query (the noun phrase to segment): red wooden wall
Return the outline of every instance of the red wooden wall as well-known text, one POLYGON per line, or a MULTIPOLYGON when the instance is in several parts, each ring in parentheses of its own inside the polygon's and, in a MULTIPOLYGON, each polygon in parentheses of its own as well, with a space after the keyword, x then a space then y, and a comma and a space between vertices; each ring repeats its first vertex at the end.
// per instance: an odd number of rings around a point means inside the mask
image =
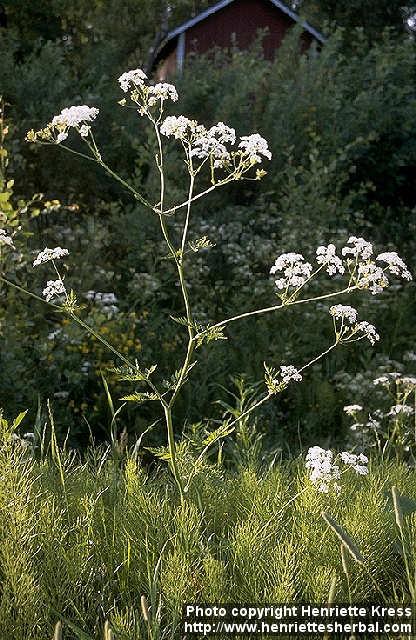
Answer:
MULTIPOLYGON (((262 41, 264 54, 267 59, 273 59, 276 51, 281 44, 288 30, 296 24, 292 19, 268 0, 235 0, 234 2, 210 15, 185 31, 185 57, 192 52, 204 53, 217 46, 223 48, 229 47, 234 37, 239 49, 247 49, 256 37, 259 29, 267 29, 268 33, 262 41)), ((159 81, 163 81, 175 74, 177 61, 177 37, 175 42, 170 42, 161 54, 155 75, 159 81)), ((303 50, 307 49, 314 40, 310 33, 304 30, 301 37, 303 50)))
MULTIPOLYGON (((232 34, 235 34, 238 47, 242 49, 248 48, 255 38, 258 30, 267 28, 269 32, 263 41, 265 58, 272 59, 276 50, 280 45, 288 29, 296 24, 292 19, 266 0, 237 0, 229 5, 206 18, 186 31, 186 55, 192 51, 205 52, 215 46, 226 47, 231 43, 232 34)), ((309 33, 304 32, 302 37, 306 46, 310 45, 313 39, 309 33)))

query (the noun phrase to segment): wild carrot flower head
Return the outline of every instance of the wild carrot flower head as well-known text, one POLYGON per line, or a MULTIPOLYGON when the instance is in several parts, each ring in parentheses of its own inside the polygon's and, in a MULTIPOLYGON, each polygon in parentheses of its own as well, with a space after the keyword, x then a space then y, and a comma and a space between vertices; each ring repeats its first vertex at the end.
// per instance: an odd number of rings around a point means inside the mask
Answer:
POLYGON ((294 365, 284 365, 280 366, 280 371, 268 366, 265 363, 265 371, 266 369, 265 379, 266 385, 271 395, 279 393, 285 389, 292 381, 297 383, 302 381, 302 374, 294 365))
POLYGON ((178 99, 178 95, 175 86, 171 84, 165 83, 159 83, 157 84, 148 86, 147 91, 147 101, 149 106, 154 106, 159 101, 171 99, 175 103, 178 99))
POLYGON ((312 271, 312 267, 310 263, 306 262, 303 256, 297 253, 286 253, 278 257, 270 270, 271 275, 278 274, 282 276, 275 280, 276 287, 280 290, 284 290, 290 288, 299 288, 310 278, 312 271))
POLYGON ((397 372, 390 372, 382 375, 373 380, 373 384, 376 386, 383 386, 387 388, 389 388, 392 383, 394 382, 398 383, 400 378, 401 378, 401 374, 397 372))
MULTIPOLYGON (((154 85, 148 84, 147 80, 147 75, 140 69, 136 69, 123 73, 118 80, 121 88, 126 94, 130 89, 130 97, 132 101, 136 103, 139 107, 138 111, 140 115, 149 115, 149 109, 157 105, 162 113, 163 102, 167 100, 171 100, 175 103, 178 99, 178 95, 174 85, 167 83, 158 83, 154 85)), ((123 105, 127 102, 124 98, 119 104, 123 105)))
POLYGON ((49 142, 54 142, 58 144, 64 141, 68 136, 68 131, 71 127, 76 129, 80 133, 82 137, 86 137, 90 131, 90 127, 84 123, 91 122, 95 119, 99 112, 97 108, 84 105, 79 106, 73 106, 63 109, 58 115, 54 116, 51 122, 43 129, 36 132, 32 130, 28 132, 26 138, 28 141, 35 142, 38 140, 49 142))
POLYGON ((331 306, 329 311, 332 316, 337 320, 344 320, 351 324, 355 323, 357 319, 357 310, 351 306, 338 304, 331 306))
POLYGON ((123 92, 127 93, 129 89, 133 84, 133 87, 142 87, 147 79, 147 75, 140 69, 135 69, 124 73, 119 77, 118 81, 123 92))
POLYGON ((283 383, 287 384, 292 381, 294 382, 298 382, 302 381, 302 376, 298 369, 292 365, 287 366, 280 366, 280 371, 283 383))
POLYGON ((384 288, 389 287, 389 281, 382 268, 371 261, 366 262, 368 263, 362 263, 358 265, 356 282, 359 289, 369 289, 373 295, 382 292, 384 288))
POLYGON ((363 454, 358 454, 358 455, 347 452, 341 452, 340 457, 343 463, 349 466, 359 475, 368 475, 368 468, 367 466, 368 462, 368 458, 363 454))
POLYGON ((410 415, 415 411, 412 407, 408 405, 399 404, 391 407, 388 414, 390 416, 406 415, 410 415))
POLYGON ((55 116, 54 117, 51 123, 53 127, 59 126, 59 125, 67 127, 77 127, 82 123, 93 121, 99 113, 98 109, 94 107, 89 107, 85 105, 73 106, 68 108, 64 108, 59 115, 55 116))
POLYGON ((408 389, 412 389, 416 387, 416 378, 412 376, 403 376, 397 380, 397 383, 408 389))
POLYGON ((46 262, 59 259, 69 254, 68 249, 64 249, 60 247, 57 247, 53 249, 46 248, 38 254, 36 258, 33 263, 34 267, 46 262))
POLYGON ((347 246, 342 249, 342 255, 345 256, 351 255, 353 258, 365 260, 369 259, 373 254, 373 249, 372 244, 364 240, 363 238, 354 236, 350 236, 348 241, 347 246))
POLYGON ((319 492, 328 493, 331 488, 339 491, 339 485, 333 482, 340 478, 340 471, 339 466, 334 463, 334 457, 333 452, 329 450, 325 450, 317 446, 309 448, 306 458, 305 467, 309 469, 311 482, 316 486, 319 492))
POLYGON ((160 128, 162 135, 169 137, 173 136, 175 139, 184 140, 188 138, 197 131, 198 124, 197 121, 189 119, 181 115, 179 116, 169 116, 165 119, 160 128))
POLYGON ((262 156, 266 157, 267 159, 271 160, 272 156, 271 152, 268 148, 268 144, 266 140, 261 136, 256 133, 248 136, 243 136, 239 139, 242 141, 238 145, 240 149, 242 149, 244 154, 247 155, 249 160, 251 164, 254 164, 262 162, 262 156))
MULTIPOLYGON (((335 481, 340 480, 341 474, 340 467, 337 463, 338 456, 334 454, 331 450, 325 450, 317 446, 309 448, 307 455, 305 465, 309 472, 309 477, 312 483, 315 485, 319 492, 328 493, 332 490, 338 493, 342 487, 335 481)), ((340 461, 352 469, 359 475, 367 475, 368 471, 367 464, 369 459, 363 454, 352 454, 348 452, 340 452, 339 457, 340 461)))
POLYGON ((191 156, 202 160, 211 156, 213 163, 216 168, 225 166, 231 162, 231 152, 227 149, 226 144, 235 145, 235 130, 220 122, 219 123, 208 130, 201 126, 198 127, 195 138, 190 142, 192 143, 191 156))
POLYGON ((58 279, 59 280, 48 280, 47 285, 43 291, 43 295, 48 302, 55 297, 66 293, 66 290, 62 280, 58 279))
POLYGON ((366 321, 360 321, 356 326, 356 330, 359 337, 358 339, 363 338, 367 338, 373 347, 376 342, 380 340, 380 336, 377 331, 375 326, 366 321))
POLYGON ((319 246, 316 251, 316 260, 318 264, 322 265, 326 265, 326 270, 329 275, 343 274, 345 272, 345 268, 341 259, 336 254, 336 247, 332 243, 327 246, 319 246))
POLYGON ((352 405, 347 405, 343 407, 343 411, 349 416, 353 416, 363 410, 363 406, 356 404, 352 405))
POLYGON ((406 280, 412 280, 412 276, 405 263, 398 255, 396 252, 384 252, 377 256, 376 260, 387 264, 387 268, 391 273, 400 277, 406 280))
POLYGON ((357 322, 357 312, 355 308, 345 305, 333 305, 329 311, 330 315, 334 318, 336 337, 339 342, 355 342, 367 338, 373 346, 380 338, 374 325, 366 321, 357 322))

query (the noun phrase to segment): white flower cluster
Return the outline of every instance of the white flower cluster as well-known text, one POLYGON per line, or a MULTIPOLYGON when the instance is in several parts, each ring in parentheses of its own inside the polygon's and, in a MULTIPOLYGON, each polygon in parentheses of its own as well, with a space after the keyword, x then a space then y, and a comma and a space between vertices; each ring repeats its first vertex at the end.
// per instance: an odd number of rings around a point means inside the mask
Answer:
POLYGON ((380 338, 375 327, 366 321, 357 322, 357 312, 355 308, 345 305, 334 305, 330 307, 329 312, 335 321, 341 321, 341 327, 337 334, 340 340, 344 342, 360 340, 366 337, 373 346, 380 338), (343 323, 348 322, 347 326, 343 323))
MULTIPOLYGON (((178 99, 178 94, 175 86, 168 83, 158 83, 150 86, 147 82, 148 78, 142 69, 135 69, 124 73, 118 79, 121 89, 126 93, 131 89, 130 96, 133 102, 139 105, 139 111, 140 115, 145 115, 148 109, 158 104, 162 111, 163 102, 167 100, 171 100, 175 103, 178 99)), ((118 104, 125 105, 126 100, 124 99, 118 104)))
POLYGON ((189 119, 182 116, 168 116, 162 124, 160 130, 163 135, 187 142, 191 147, 190 156, 203 160, 211 156, 215 167, 223 167, 230 163, 232 157, 239 156, 243 163, 247 163, 251 166, 262 161, 261 155, 271 160, 271 153, 268 148, 268 142, 258 134, 241 137, 238 147, 239 151, 227 149, 227 144, 233 146, 236 142, 236 135, 234 129, 220 122, 208 129, 194 120, 189 119))
POLYGON ((90 126, 84 123, 93 121, 99 113, 98 109, 94 107, 90 107, 86 105, 74 106, 63 109, 58 115, 54 116, 51 122, 43 129, 36 132, 32 130, 27 133, 26 139, 31 142, 35 142, 39 140, 50 142, 54 142, 58 144, 68 138, 68 132, 69 128, 73 127, 80 133, 81 137, 87 137, 90 131, 90 126))
POLYGON ((160 131, 164 136, 169 137, 173 136, 175 139, 184 140, 195 134, 200 126, 195 120, 191 120, 184 116, 180 115, 181 116, 169 116, 165 119, 160 128, 160 131))
POLYGON ((409 281, 412 280, 412 276, 406 265, 396 252, 385 252, 378 255, 376 259, 381 262, 386 263, 388 269, 391 273, 409 281))
POLYGON ((55 116, 52 121, 52 126, 77 127, 82 123, 89 122, 95 119, 99 112, 97 108, 93 107, 89 107, 85 105, 79 106, 72 106, 68 108, 64 108, 59 115, 55 116))
MULTIPOLYGON (((410 272, 403 260, 394 252, 387 252, 379 254, 374 260, 373 255, 373 245, 362 238, 350 235, 347 245, 342 248, 341 253, 343 258, 339 257, 336 252, 335 244, 321 245, 316 250, 316 260, 318 265, 325 266, 327 273, 332 276, 345 274, 347 266, 351 276, 350 283, 361 289, 369 289, 373 295, 380 293, 390 284, 386 272, 387 271, 406 280, 412 280, 410 272), (384 266, 379 265, 375 261, 384 262, 384 266)), ((309 277, 307 268, 305 274, 301 273, 305 268, 303 255, 290 253, 283 256, 298 256, 297 268, 301 272, 293 274, 300 276, 299 285, 293 283, 288 285, 287 277, 276 280, 277 289, 285 289, 290 286, 301 286, 309 277), (306 275, 302 282, 302 275, 306 275)), ((271 273, 277 271, 276 263, 271 269, 271 273)))
POLYGON ((292 382, 296 382, 297 383, 302 381, 302 372, 292 365, 282 365, 279 372, 273 369, 271 369, 265 365, 266 371, 266 385, 268 388, 270 394, 280 393, 284 389, 292 382))
POLYGON ((36 258, 33 263, 34 267, 46 262, 59 259, 65 256, 69 253, 67 249, 63 249, 59 246, 53 249, 46 248, 38 254, 36 258))
POLYGON ((405 386, 409 388, 411 388, 416 387, 416 377, 410 376, 403 376, 397 380, 397 383, 405 386))
POLYGON ((351 236, 348 241, 347 245, 353 245, 351 246, 347 246, 342 249, 342 255, 346 256, 350 255, 357 259, 368 260, 373 254, 373 249, 372 244, 366 241, 362 238, 359 238, 355 236, 351 236))
POLYGON ((329 450, 325 450, 318 446, 309 448, 306 458, 305 467, 310 470, 310 479, 320 492, 324 493, 328 493, 332 485, 337 492, 340 488, 337 483, 333 484, 334 482, 340 478, 340 471, 339 466, 334 463, 334 457, 333 452, 329 450))
POLYGON ((204 127, 198 126, 197 135, 192 145, 191 156, 202 159, 212 156, 213 162, 215 168, 226 166, 231 161, 231 153, 227 150, 226 143, 234 145, 236 140, 235 130, 229 127, 222 122, 219 122, 207 131, 204 127))
POLYGON ((262 162, 262 155, 271 161, 272 155, 268 148, 268 144, 266 140, 261 136, 256 133, 248 136, 244 136, 240 138, 241 142, 238 146, 244 151, 244 154, 248 156, 250 162, 254 164, 262 162))
POLYGON ((389 285, 389 281, 385 272, 387 271, 406 280, 411 280, 412 277, 406 265, 396 252, 385 252, 378 255, 374 262, 372 244, 363 239, 355 236, 350 236, 347 246, 342 249, 342 256, 351 256, 355 259, 356 271, 355 275, 356 285, 360 288, 369 289, 373 295, 380 293, 389 285), (384 267, 375 263, 378 261, 384 263, 384 267))
MULTIPOLYGON (((309 448, 306 458, 305 467, 310 470, 310 480, 317 488, 319 492, 328 493, 332 489, 338 493, 341 487, 335 481, 339 479, 341 475, 340 468, 336 461, 336 457, 331 450, 326 450, 317 446, 309 448)), ((357 455, 346 452, 342 452, 339 457, 344 464, 351 468, 359 475, 364 475, 368 474, 368 458, 362 454, 357 455)))
POLYGON ((332 243, 327 246, 319 246, 316 251, 316 260, 318 264, 322 265, 326 265, 326 270, 329 275, 335 275, 338 273, 342 274, 345 272, 345 268, 343 264, 342 259, 336 255, 336 247, 332 243))
POLYGON ((4 229, 0 229, 0 246, 5 245, 3 246, 8 246, 12 248, 14 248, 14 244, 12 238, 6 234, 6 232, 4 229))
POLYGON ((355 323, 357 319, 357 310, 351 306, 338 304, 331 306, 329 312, 333 316, 335 320, 339 320, 343 321, 345 320, 351 324, 355 323))
POLYGON ((302 382, 302 376, 298 369, 292 365, 286 366, 280 366, 280 371, 283 383, 287 384, 292 381, 295 382, 302 382))
POLYGON ((347 465, 351 466, 358 475, 368 475, 368 468, 367 466, 368 462, 368 458, 363 454, 356 455, 348 452, 342 452, 340 455, 342 461, 347 465))
POLYGON ((373 295, 375 295, 382 292, 384 288, 388 287, 389 281, 382 268, 371 261, 359 264, 357 272, 357 287, 362 288, 369 289, 373 295))
POLYGON ((60 114, 54 117, 51 123, 51 127, 57 127, 59 131, 55 142, 58 144, 64 141, 68 136, 68 129, 71 127, 77 128, 82 138, 83 137, 87 137, 91 128, 84 122, 89 122, 95 119, 99 112, 97 108, 82 105, 80 106, 73 106, 62 110, 60 114))
POLYGON ((129 89, 132 84, 134 88, 143 87, 148 76, 140 69, 135 69, 124 73, 118 78, 118 81, 122 90, 126 93, 129 89))
POLYGON ((362 337, 367 338, 370 342, 372 346, 378 341, 380 340, 380 336, 377 331, 374 325, 371 324, 366 321, 360 321, 356 326, 357 333, 362 333, 362 337))
MULTIPOLYGON (((188 142, 191 146, 191 156, 202 160, 212 155, 215 168, 227 165, 231 159, 231 151, 227 149, 226 144, 235 145, 236 139, 235 130, 222 122, 218 123, 207 130, 204 126, 183 116, 168 116, 161 125, 161 133, 167 137, 171 137, 188 142)), ((252 165, 262 161, 261 154, 271 160, 271 154, 268 148, 267 141, 258 134, 241 137, 239 147, 242 151, 240 152, 243 160, 248 162, 252 165)))
POLYGON ((48 280, 47 285, 43 291, 43 295, 48 302, 53 298, 62 294, 66 294, 66 290, 62 280, 58 279, 59 280, 48 280))
POLYGON ((280 290, 286 290, 291 287, 296 289, 304 285, 306 281, 310 278, 312 271, 312 267, 310 263, 306 262, 301 254, 295 253, 286 253, 278 257, 270 270, 270 274, 282 273, 283 277, 279 278, 275 281, 276 287, 280 290))
POLYGON ((171 84, 165 83, 159 83, 157 84, 148 86, 147 91, 147 101, 149 106, 154 106, 159 101, 167 100, 169 99, 175 102, 178 100, 178 95, 175 86, 171 84))
POLYGON ((393 373, 388 373, 384 374, 373 380, 373 384, 376 386, 382 386, 389 387, 391 383, 391 382, 396 380, 400 377, 401 373, 391 372, 393 373))
POLYGON ((354 405, 347 405, 343 407, 343 411, 349 416, 353 416, 357 413, 363 410, 363 406, 356 404, 352 404, 354 405))

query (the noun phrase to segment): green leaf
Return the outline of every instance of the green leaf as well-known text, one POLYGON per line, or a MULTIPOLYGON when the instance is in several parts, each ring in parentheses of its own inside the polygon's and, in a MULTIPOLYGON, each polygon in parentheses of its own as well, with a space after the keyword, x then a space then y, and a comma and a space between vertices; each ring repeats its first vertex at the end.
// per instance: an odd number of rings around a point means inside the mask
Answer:
POLYGON ((125 381, 137 382, 142 381, 146 381, 150 376, 156 369, 158 365, 152 365, 151 367, 142 371, 138 366, 133 368, 131 367, 114 367, 109 369, 109 371, 116 374, 118 380, 125 381))
POLYGON ((322 517, 328 525, 335 533, 348 550, 350 554, 357 563, 364 564, 364 558, 359 550, 357 545, 351 536, 346 532, 344 528, 339 525, 330 515, 325 512, 322 512, 322 517))
POLYGON ((159 459, 166 461, 170 461, 171 457, 169 450, 167 447, 162 446, 160 447, 144 447, 145 449, 151 453, 156 457, 159 459))
POLYGON ((13 430, 14 429, 18 429, 17 428, 20 424, 26 415, 28 411, 28 410, 25 411, 20 413, 15 419, 12 425, 13 430))
POLYGON ((143 393, 136 392, 122 397, 121 400, 132 401, 132 402, 141 403, 145 402, 149 400, 153 401, 154 400, 158 400, 158 396, 154 393, 147 392, 143 393))
POLYGON ((231 434, 235 430, 234 427, 229 427, 227 421, 218 428, 209 434, 203 441, 203 446, 212 446, 216 442, 221 439, 231 434))
POLYGON ((169 317, 175 322, 180 325, 188 327, 189 325, 189 323, 186 317, 177 317, 170 315, 169 317))

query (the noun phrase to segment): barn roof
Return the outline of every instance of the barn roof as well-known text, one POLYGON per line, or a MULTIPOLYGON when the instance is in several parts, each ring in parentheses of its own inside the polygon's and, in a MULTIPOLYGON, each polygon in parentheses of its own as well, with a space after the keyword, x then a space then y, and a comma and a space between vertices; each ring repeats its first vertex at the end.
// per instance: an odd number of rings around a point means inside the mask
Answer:
MULTIPOLYGON (((188 20, 173 30, 168 33, 165 42, 166 43, 172 40, 191 27, 197 24, 213 14, 231 4, 234 0, 219 0, 218 2, 200 13, 192 19, 188 20)), ((297 22, 317 40, 322 43, 325 41, 324 36, 307 22, 302 20, 298 14, 288 7, 285 3, 280 0, 267 0, 272 4, 283 12, 296 22, 297 22)))

